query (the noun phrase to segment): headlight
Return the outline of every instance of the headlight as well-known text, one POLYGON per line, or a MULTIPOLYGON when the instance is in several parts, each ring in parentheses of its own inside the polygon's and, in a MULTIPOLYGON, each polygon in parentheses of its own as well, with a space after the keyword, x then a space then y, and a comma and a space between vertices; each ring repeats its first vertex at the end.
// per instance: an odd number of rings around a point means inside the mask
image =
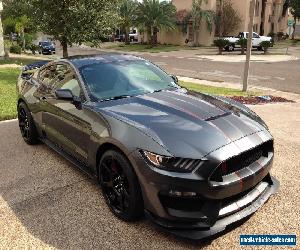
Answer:
POLYGON ((200 166, 203 162, 202 160, 196 159, 192 159, 180 158, 163 156, 153 153, 146 151, 141 151, 141 153, 145 159, 151 163, 156 167, 164 170, 176 172, 189 172, 193 171, 196 167, 200 166))

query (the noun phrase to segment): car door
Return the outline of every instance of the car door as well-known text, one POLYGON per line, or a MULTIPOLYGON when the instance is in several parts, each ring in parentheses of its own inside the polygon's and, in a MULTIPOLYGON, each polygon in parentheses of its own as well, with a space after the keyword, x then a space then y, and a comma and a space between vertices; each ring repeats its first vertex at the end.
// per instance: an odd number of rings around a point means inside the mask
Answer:
POLYGON ((253 43, 253 47, 255 47, 259 46, 261 41, 260 42, 260 37, 257 33, 253 32, 253 37, 252 41, 253 43))
POLYGON ((40 78, 44 89, 41 91, 40 95, 42 114, 42 124, 45 137, 66 153, 73 157, 80 162, 84 164, 88 164, 88 150, 90 141, 91 125, 85 118, 84 120, 85 115, 83 109, 79 106, 74 105, 71 100, 61 100, 56 97, 55 92, 58 89, 69 89, 73 95, 79 98, 84 104, 85 98, 80 83, 72 67, 67 63, 57 63, 52 65, 44 74, 42 70, 40 78), (49 79, 49 74, 51 75, 49 79))

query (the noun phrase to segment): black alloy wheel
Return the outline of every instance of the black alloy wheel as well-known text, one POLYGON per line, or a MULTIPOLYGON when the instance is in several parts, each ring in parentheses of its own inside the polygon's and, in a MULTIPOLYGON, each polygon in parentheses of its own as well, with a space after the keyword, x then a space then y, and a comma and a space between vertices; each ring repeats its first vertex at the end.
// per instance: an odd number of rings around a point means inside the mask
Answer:
POLYGON ((105 152, 101 158, 99 165, 99 179, 103 194, 107 204, 113 213, 118 217, 124 220, 129 221, 135 220, 139 218, 143 213, 143 202, 139 184, 136 176, 131 166, 126 158, 122 154, 114 150, 110 150, 105 152))
POLYGON ((18 116, 19 126, 21 133, 22 136, 25 142, 30 145, 36 144, 38 141, 38 137, 34 122, 30 113, 25 103, 24 104, 23 102, 19 104, 18 109, 18 116))

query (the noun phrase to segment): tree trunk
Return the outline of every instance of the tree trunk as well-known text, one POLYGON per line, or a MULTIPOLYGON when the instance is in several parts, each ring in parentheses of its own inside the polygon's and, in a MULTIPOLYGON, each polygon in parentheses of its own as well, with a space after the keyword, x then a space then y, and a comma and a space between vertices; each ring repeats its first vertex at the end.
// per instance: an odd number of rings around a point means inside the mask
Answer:
POLYGON ((222 47, 219 47, 219 55, 222 55, 223 49, 222 47))
POLYGON ((157 27, 154 27, 153 32, 152 42, 152 46, 157 46, 158 42, 157 36, 158 32, 158 31, 157 27))
POLYGON ((68 45, 66 39, 62 39, 61 44, 61 45, 63 49, 63 58, 69 57, 68 56, 68 45))
POLYGON ((151 27, 148 27, 147 30, 147 36, 148 44, 151 45, 152 43, 152 31, 151 27))
POLYGON ((129 31, 126 27, 125 29, 125 35, 124 33, 125 37, 125 44, 128 45, 130 44, 129 35, 129 31))
POLYGON ((294 41, 295 37, 296 23, 297 19, 296 16, 294 16, 294 20, 293 29, 292 38, 294 41))
POLYGON ((241 55, 244 55, 245 53, 245 47, 243 46, 241 46, 241 55))
POLYGON ((25 43, 25 37, 24 30, 23 28, 21 32, 22 42, 22 50, 25 51, 26 43, 25 45, 26 41, 25 43))
POLYGON ((220 0, 220 20, 219 33, 219 37, 223 37, 223 8, 224 10, 223 5, 223 0, 220 0))
POLYGON ((195 36, 194 45, 195 47, 199 47, 200 43, 199 45, 199 28, 196 28, 195 31, 195 36))

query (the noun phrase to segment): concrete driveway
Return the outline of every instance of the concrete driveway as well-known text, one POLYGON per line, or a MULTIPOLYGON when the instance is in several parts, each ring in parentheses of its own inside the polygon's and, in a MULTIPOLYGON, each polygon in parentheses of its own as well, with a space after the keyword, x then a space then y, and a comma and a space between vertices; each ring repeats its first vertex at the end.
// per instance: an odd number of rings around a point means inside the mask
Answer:
POLYGON ((29 146, 24 143, 19 133, 17 121, 0 122, 0 249, 50 248, 71 249, 165 249, 198 249, 202 247, 209 249, 239 249, 239 234, 290 234, 295 233, 300 237, 300 157, 300 104, 295 104, 273 104, 261 106, 255 106, 254 110, 264 118, 269 126, 275 138, 275 146, 276 156, 272 172, 281 182, 280 191, 243 225, 210 242, 202 243, 194 243, 182 240, 158 231, 146 220, 135 223, 125 223, 115 218, 108 209, 96 183, 78 170, 57 154, 43 145, 29 146))

